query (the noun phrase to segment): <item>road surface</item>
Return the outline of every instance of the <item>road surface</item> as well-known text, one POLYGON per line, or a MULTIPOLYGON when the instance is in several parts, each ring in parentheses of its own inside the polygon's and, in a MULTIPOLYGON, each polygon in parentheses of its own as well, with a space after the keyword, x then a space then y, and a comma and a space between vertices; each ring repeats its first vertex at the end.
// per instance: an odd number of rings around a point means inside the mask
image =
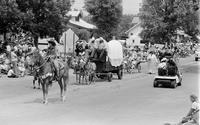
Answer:
MULTIPOLYGON (((37 89, 32 89, 32 77, 28 77, 15 79, 1 78, 0 81, 0 124, 5 125, 162 125, 167 122, 178 122, 188 111, 191 104, 189 98, 190 93, 198 95, 199 93, 198 79, 200 68, 199 69, 200 62, 195 62, 193 57, 185 59, 181 60, 181 64, 180 68, 183 74, 183 79, 182 86, 173 89, 165 87, 153 88, 153 81, 154 75, 145 74, 146 70, 147 69, 143 68, 143 73, 137 74, 125 74, 123 80, 119 80, 115 79, 111 82, 103 81, 95 83, 91 85, 77 85, 73 84, 75 80, 73 75, 71 75, 71 81, 67 91, 66 100, 64 103, 60 101, 59 94, 59 87, 57 83, 54 83, 52 88, 49 91, 49 103, 46 105, 42 104, 42 91, 37 89)), ((142 65, 145 67, 146 63, 142 65)))

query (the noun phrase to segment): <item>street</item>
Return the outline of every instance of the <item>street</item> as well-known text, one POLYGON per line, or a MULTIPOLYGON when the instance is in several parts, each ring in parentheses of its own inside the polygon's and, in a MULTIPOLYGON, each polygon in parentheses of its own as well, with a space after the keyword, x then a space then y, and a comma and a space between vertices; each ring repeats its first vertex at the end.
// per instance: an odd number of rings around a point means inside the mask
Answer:
POLYGON ((71 74, 70 85, 68 85, 66 96, 66 100, 63 104, 60 99, 60 90, 58 84, 54 83, 52 87, 49 91, 49 103, 46 105, 42 104, 42 90, 32 88, 32 77, 28 77, 16 79, 0 78, 0 124, 5 125, 162 125, 167 122, 175 123, 188 113, 191 105, 189 98, 190 94, 198 95, 199 93, 198 78, 200 70, 200 62, 195 62, 193 56, 180 60, 180 69, 183 74, 183 78, 182 85, 174 89, 166 87, 153 88, 153 80, 155 75, 146 74, 146 64, 143 64, 142 73, 129 74, 125 74, 123 80, 117 80, 117 76, 114 76, 113 82, 99 81, 90 85, 75 85, 75 76, 71 74))

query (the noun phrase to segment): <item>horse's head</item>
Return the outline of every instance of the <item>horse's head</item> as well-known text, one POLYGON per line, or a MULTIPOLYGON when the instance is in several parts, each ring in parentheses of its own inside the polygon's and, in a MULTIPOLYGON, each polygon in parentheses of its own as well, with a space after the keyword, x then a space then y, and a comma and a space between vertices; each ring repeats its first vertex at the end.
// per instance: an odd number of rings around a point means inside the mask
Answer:
POLYGON ((39 52, 39 50, 35 50, 33 53, 32 51, 30 55, 29 53, 29 55, 31 59, 32 64, 37 66, 41 65, 41 64, 43 60, 42 56, 39 52))

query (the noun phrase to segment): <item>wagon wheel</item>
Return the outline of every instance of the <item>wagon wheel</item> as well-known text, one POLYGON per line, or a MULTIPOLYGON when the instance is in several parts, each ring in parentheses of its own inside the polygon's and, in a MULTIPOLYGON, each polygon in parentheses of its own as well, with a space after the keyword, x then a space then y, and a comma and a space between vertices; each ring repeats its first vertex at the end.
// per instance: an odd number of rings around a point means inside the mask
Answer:
POLYGON ((122 69, 119 69, 117 73, 118 79, 120 79, 121 81, 123 74, 122 69))
POLYGON ((108 82, 111 82, 112 80, 112 73, 108 73, 107 78, 108 76, 108 82))

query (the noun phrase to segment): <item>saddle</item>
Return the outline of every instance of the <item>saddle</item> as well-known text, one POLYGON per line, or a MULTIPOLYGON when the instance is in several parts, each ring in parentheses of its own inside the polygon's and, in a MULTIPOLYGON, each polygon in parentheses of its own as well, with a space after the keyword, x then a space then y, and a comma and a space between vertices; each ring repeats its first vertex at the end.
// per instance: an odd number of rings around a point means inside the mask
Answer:
POLYGON ((51 58, 51 56, 50 56, 46 58, 48 62, 50 62, 52 69, 53 74, 54 72, 54 77, 56 78, 54 78, 56 81, 61 74, 61 70, 63 70, 65 66, 64 67, 64 63, 60 60, 59 60, 56 58, 51 58))

